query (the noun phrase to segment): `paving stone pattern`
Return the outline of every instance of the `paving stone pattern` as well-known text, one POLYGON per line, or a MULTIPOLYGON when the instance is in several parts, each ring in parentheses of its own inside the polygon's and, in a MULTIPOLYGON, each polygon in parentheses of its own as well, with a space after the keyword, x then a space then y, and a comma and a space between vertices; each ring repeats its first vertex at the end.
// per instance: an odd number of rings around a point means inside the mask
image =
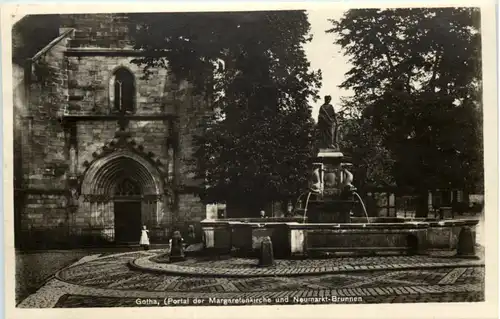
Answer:
MULTIPOLYGON (((390 262, 397 264, 411 263, 427 265, 432 264, 427 257, 381 257, 292 261, 282 261, 277 268, 288 269, 294 264, 305 273, 308 266, 327 268, 331 264, 341 265, 343 261, 351 263, 344 273, 314 274, 296 276, 227 277, 173 275, 165 273, 143 272, 128 266, 130 262, 139 258, 150 258, 158 253, 154 251, 144 252, 125 253, 99 257, 95 256, 59 272, 54 280, 50 281, 37 292, 24 300, 18 307, 106 307, 163 305, 165 300, 179 298, 186 301, 167 305, 172 306, 193 304, 195 298, 201 298, 205 305, 222 305, 209 298, 228 300, 239 297, 239 304, 256 304, 251 300, 262 298, 269 304, 306 303, 388 303, 411 302, 467 302, 484 300, 484 267, 479 264, 468 266, 426 268, 403 270, 392 268, 390 262), (356 262, 367 266, 370 260, 375 265, 384 265, 384 270, 371 269, 355 270, 356 262), (147 298, 152 304, 136 304, 140 298, 147 298)), ((188 260, 183 265, 194 265, 200 269, 211 269, 223 267, 202 268, 207 263, 217 265, 217 261, 206 261, 188 260)), ((243 259, 219 261, 231 267, 232 263, 244 265, 243 259)), ((239 271, 250 271, 254 268, 244 267, 239 271)))
POLYGON ((145 256, 131 261, 131 266, 139 270, 161 272, 173 274, 209 276, 253 277, 258 276, 282 276, 309 275, 327 273, 336 273, 378 270, 387 270, 432 268, 481 266, 485 263, 481 260, 419 256, 364 257, 352 258, 344 258, 293 260, 276 260, 276 267, 269 267, 263 268, 257 267, 257 260, 253 259, 237 258, 218 260, 206 260, 192 259, 186 262, 178 263, 156 263, 153 258, 145 256))
POLYGON ((85 258, 86 253, 82 251, 51 251, 49 252, 28 252, 30 253, 22 252, 16 253, 16 302, 18 303, 32 293, 36 292, 40 287, 44 283, 52 277, 55 272, 64 267, 66 267, 83 257, 85 258), (32 265, 38 265, 34 268, 32 265))

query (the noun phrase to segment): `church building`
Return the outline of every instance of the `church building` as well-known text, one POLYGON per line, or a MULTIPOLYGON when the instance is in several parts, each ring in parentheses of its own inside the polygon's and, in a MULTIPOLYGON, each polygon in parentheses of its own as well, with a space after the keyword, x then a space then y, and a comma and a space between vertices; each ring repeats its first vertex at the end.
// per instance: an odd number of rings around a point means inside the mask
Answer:
MULTIPOLYGON (((131 62, 143 52, 135 50, 129 35, 132 27, 127 14, 47 15, 54 25, 57 19, 58 32, 31 56, 21 62, 14 62, 14 149, 15 229, 17 246, 38 244, 44 246, 63 244, 74 246, 89 244, 123 244, 138 243, 141 228, 144 224, 149 229, 152 243, 166 242, 174 228, 183 229, 207 217, 207 207, 199 198, 200 182, 195 177, 193 163, 193 136, 199 132, 199 125, 209 109, 204 99, 194 95, 188 82, 175 80, 165 68, 152 69, 150 77, 144 77, 143 67, 131 62)), ((36 28, 23 34, 22 24, 29 20, 29 16, 18 22, 13 31, 14 47, 21 42, 37 41, 36 37, 47 37, 48 31, 37 33, 36 28)))

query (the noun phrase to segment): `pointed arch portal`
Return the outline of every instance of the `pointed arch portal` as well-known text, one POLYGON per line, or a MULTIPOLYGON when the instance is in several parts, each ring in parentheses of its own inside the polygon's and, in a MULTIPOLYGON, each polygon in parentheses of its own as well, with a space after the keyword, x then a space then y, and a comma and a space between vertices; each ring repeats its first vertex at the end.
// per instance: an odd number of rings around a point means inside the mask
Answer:
POLYGON ((83 210, 90 213, 90 222, 94 228, 104 229, 109 238, 118 243, 138 243, 142 225, 153 227, 158 224, 158 215, 163 193, 163 188, 161 176, 156 168, 148 160, 133 152, 124 149, 98 159, 93 162, 85 173, 81 186, 81 193, 83 200, 83 210))

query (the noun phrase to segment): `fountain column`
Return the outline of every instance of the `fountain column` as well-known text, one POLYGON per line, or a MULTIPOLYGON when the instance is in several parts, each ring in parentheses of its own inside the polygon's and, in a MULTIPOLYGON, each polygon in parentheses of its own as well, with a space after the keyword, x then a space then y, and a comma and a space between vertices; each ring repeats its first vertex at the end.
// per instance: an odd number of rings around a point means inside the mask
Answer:
POLYGON ((352 197, 350 192, 345 192, 346 188, 351 188, 352 174, 344 169, 347 161, 343 153, 333 149, 320 149, 313 165, 313 175, 320 178, 319 184, 313 182, 312 191, 312 195, 308 203, 307 212, 308 221, 315 223, 349 223, 351 216, 351 210, 355 202, 352 197), (320 168, 320 173, 315 172, 320 168))

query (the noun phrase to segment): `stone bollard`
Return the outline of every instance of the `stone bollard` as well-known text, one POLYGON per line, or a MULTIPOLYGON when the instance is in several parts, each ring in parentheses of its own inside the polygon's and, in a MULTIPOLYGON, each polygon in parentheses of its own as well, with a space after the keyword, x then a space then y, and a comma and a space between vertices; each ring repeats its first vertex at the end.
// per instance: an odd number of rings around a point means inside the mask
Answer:
POLYGON ((270 237, 264 237, 261 243, 261 247, 259 257, 259 264, 257 264, 261 267, 265 267, 274 266, 275 262, 274 261, 274 257, 272 243, 270 237))
POLYGON ((419 245, 418 238, 415 234, 411 234, 407 236, 408 254, 411 255, 415 255, 418 253, 419 245))
POLYGON ((465 258, 480 258, 476 255, 475 246, 475 235, 471 228, 466 226, 462 228, 459 234, 457 248, 457 252, 456 257, 465 258))
POLYGON ((170 253, 169 258, 170 262, 182 261, 185 260, 184 250, 183 243, 183 239, 179 231, 175 231, 173 234, 172 238, 170 241, 170 253))

